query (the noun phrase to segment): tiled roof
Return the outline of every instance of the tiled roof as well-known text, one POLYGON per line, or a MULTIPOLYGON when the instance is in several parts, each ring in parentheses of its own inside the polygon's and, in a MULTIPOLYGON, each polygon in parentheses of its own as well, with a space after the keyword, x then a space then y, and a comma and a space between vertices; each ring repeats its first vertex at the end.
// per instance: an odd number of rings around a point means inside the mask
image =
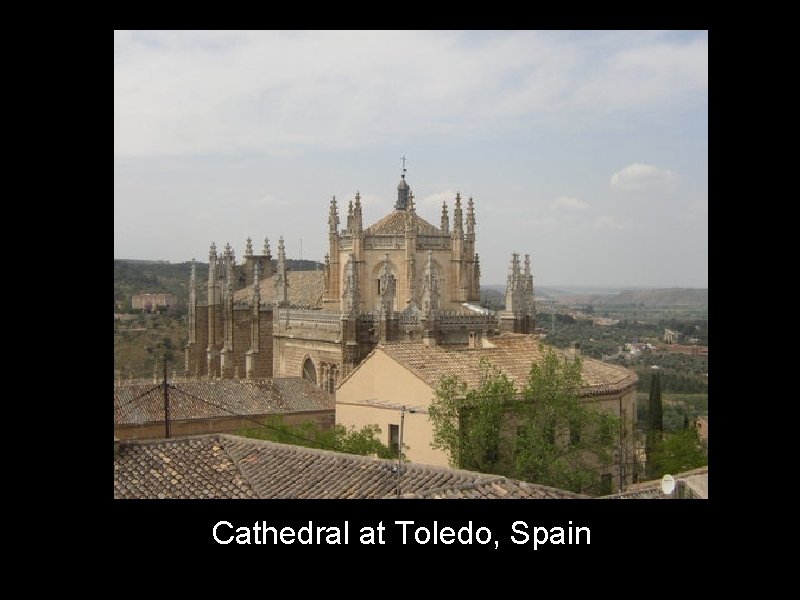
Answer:
MULTIPOLYGON (((294 306, 321 307, 324 290, 324 271, 287 271, 288 287, 288 302, 294 306)), ((260 291, 262 303, 275 303, 277 299, 275 285, 277 275, 275 274, 260 281, 260 291)), ((236 301, 249 301, 252 297, 252 285, 236 291, 233 296, 236 301)))
POLYGON ((120 449, 114 460, 114 498, 227 498, 231 499, 256 498, 257 494, 243 475, 216 436, 200 436, 192 438, 152 441, 139 441, 135 443, 120 443, 120 449))
POLYGON ((566 499, 571 498, 578 499, 590 497, 585 495, 537 484, 507 479, 502 477, 494 480, 445 488, 441 488, 412 494, 404 494, 403 497, 412 498, 447 499, 566 499))
MULTIPOLYGON (((232 414, 251 415, 282 414, 309 411, 335 410, 334 396, 299 378, 275 378, 271 380, 193 380, 172 382, 176 389, 170 388, 169 393, 171 418, 175 420, 188 420, 232 416, 232 414), (202 398, 212 404, 201 401, 191 396, 202 398)), ((136 425, 153 422, 161 422, 164 418, 164 404, 163 387, 148 383, 137 382, 114 385, 115 425, 136 425)))
MULTIPOLYGON (((165 440, 122 442, 115 457, 115 498, 331 498, 396 498, 397 462, 220 434, 211 434, 165 440)), ((583 497, 573 493, 511 480, 499 476, 406 462, 403 466, 401 482, 402 497, 415 498, 532 498, 583 497)))
MULTIPOLYGON (((366 235, 401 235, 405 233, 405 225, 406 217, 408 213, 404 210, 396 210, 364 230, 366 235)), ((439 229, 419 216, 415 213, 412 217, 413 221, 413 226, 417 233, 425 235, 431 235, 440 233, 439 229)))
MULTIPOLYGON (((490 339, 493 346, 473 349, 423 345, 409 342, 383 343, 377 347, 432 387, 436 387, 443 377, 456 375, 472 388, 478 388, 481 383, 481 359, 485 359, 492 365, 500 369, 520 389, 526 384, 533 361, 540 362, 543 358, 540 339, 536 335, 504 334, 490 339)), ((582 362, 583 387, 580 395, 589 396, 620 391, 636 383, 638 379, 635 373, 623 367, 604 363, 584 356, 582 362)), ((568 356, 564 350, 556 350, 561 356, 568 356)), ((354 375, 358 368, 349 375, 354 375)))

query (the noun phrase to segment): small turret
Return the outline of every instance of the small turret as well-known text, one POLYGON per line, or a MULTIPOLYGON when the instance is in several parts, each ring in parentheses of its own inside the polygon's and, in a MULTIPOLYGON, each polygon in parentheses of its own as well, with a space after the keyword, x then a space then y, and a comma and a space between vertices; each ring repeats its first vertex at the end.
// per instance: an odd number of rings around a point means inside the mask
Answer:
POLYGON ((453 235, 458 236, 463 236, 463 220, 460 191, 456 196, 454 212, 453 235))
POLYGON ((449 235, 449 218, 447 206, 446 201, 443 201, 442 208, 441 223, 440 230, 443 235, 449 235))
POLYGON ((338 234, 339 218, 338 211, 337 207, 336 198, 334 194, 330 203, 328 221, 330 234, 338 234))
POLYGON ((285 255, 284 238, 280 235, 278 248, 277 271, 277 275, 275 283, 276 289, 276 301, 279 307, 284 307, 288 306, 288 282, 285 255))

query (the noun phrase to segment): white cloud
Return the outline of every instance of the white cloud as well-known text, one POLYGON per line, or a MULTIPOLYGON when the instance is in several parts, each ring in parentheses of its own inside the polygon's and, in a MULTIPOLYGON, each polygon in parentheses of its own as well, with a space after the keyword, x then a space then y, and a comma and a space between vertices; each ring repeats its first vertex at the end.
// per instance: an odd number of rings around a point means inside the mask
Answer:
POLYGON ((653 165, 636 163, 627 166, 614 173, 611 177, 610 184, 612 189, 619 191, 635 191, 660 188, 670 185, 678 178, 672 171, 660 169, 653 165))
POLYGON ((568 197, 558 197, 551 205, 551 210, 578 211, 589 208, 589 204, 576 198, 568 197))
POLYGON ((555 217, 551 216, 530 219, 529 224, 534 227, 543 227, 541 228, 554 227, 559 222, 555 217))
POLYGON ((624 228, 622 224, 615 218, 611 216, 606 215, 602 215, 595 218, 592 224, 592 227, 597 230, 620 230, 624 228))
MULTIPOLYGON (((447 202, 448 212, 452 219, 452 214, 455 204, 455 197, 457 192, 452 190, 445 190, 428 195, 420 200, 415 198, 415 202, 418 209, 441 208, 443 202, 447 202)), ((466 200, 462 194, 462 209, 464 212, 464 216, 466 216, 466 200)))
POLYGON ((287 201, 276 197, 272 195, 267 194, 262 196, 255 198, 250 201, 250 206, 256 208, 272 206, 282 206, 287 204, 287 201))
POLYGON ((465 137, 476 132, 491 134, 518 127, 520 118, 546 119, 553 123, 572 123, 577 113, 595 118, 611 111, 643 111, 676 104, 690 94, 692 107, 707 94, 707 34, 695 33, 688 42, 660 32, 533 32, 383 31, 133 32, 117 31, 114 40, 114 144, 116 157, 248 152, 255 151, 290 157, 311 147, 346 148, 376 145, 411 132, 465 137))

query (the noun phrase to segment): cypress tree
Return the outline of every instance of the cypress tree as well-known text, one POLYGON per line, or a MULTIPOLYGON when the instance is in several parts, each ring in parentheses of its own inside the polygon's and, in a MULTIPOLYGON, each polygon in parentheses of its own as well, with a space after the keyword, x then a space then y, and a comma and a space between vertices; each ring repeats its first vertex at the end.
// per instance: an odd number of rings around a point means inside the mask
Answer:
POLYGON ((648 427, 646 436, 647 478, 650 479, 658 477, 657 467, 652 460, 655 454, 656 445, 662 440, 663 424, 663 411, 660 381, 660 371, 658 367, 654 365, 652 374, 648 406, 648 427))

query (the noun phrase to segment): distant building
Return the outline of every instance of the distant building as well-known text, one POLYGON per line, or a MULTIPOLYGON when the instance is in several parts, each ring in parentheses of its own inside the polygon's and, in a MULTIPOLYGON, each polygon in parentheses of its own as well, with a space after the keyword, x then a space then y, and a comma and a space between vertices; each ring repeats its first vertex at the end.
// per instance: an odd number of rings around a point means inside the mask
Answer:
MULTIPOLYGON (((405 405, 403 441, 409 460, 428 464, 444 466, 449 465, 449 456, 445 451, 432 448, 433 428, 427 414, 436 388, 443 377, 456 375, 474 389, 481 385, 481 359, 485 359, 503 373, 520 388, 527 382, 532 363, 543 360, 539 337, 533 335, 517 334, 502 334, 468 348, 432 346, 401 342, 381 344, 343 381, 336 393, 336 422, 348 426, 361 426, 374 423, 380 424, 387 445, 396 444, 400 425, 401 407, 405 405)), ((580 393, 586 403, 620 417, 623 425, 623 452, 627 458, 624 462, 631 462, 634 450, 632 444, 636 415, 636 374, 628 369, 585 357, 582 364, 583 388, 580 393)), ((569 356, 579 354, 579 347, 558 353, 569 356)), ((619 482, 619 469, 615 466, 611 471, 614 481, 619 482)), ((631 481, 631 473, 625 473, 625 481, 631 481)))
MULTIPOLYGON (((168 391, 171 435, 177 436, 210 433, 234 432, 246 428, 255 428, 271 416, 280 416, 285 424, 312 422, 327 430, 334 425, 334 397, 301 378, 277 378, 267 380, 197 380, 173 382, 168 391)), ((120 439, 161 438, 165 436, 165 403, 163 386, 141 382, 123 383, 114 386, 114 433, 120 439)))
POLYGON ((680 337, 680 333, 669 329, 664 329, 664 342, 667 344, 677 344, 680 337))
POLYGON ((704 442, 708 443, 708 415, 697 417, 696 422, 696 426, 699 436, 704 442))
POLYGON ((475 472, 407 463, 403 464, 398 479, 397 462, 228 435, 215 434, 189 437, 127 442, 115 440, 114 473, 114 497, 118 499, 166 498, 268 499, 272 498, 339 499, 394 498, 400 498, 525 499, 587 498, 572 492, 475 472))
POLYGON ((177 307, 177 299, 174 294, 164 293, 139 293, 132 296, 131 300, 132 310, 140 309, 149 312, 153 312, 162 307, 169 311, 174 311, 177 307))

